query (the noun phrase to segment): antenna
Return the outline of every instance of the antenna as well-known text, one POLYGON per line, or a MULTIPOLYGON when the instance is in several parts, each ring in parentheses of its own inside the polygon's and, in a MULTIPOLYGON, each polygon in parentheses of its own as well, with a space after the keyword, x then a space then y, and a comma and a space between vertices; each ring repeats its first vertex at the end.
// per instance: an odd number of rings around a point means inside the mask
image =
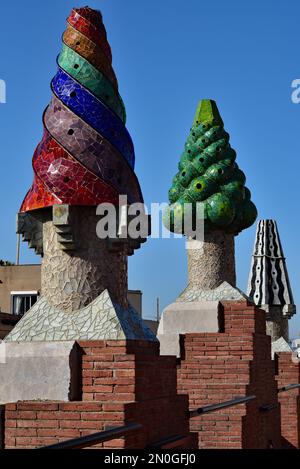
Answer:
POLYGON ((160 319, 160 302, 159 298, 157 298, 156 305, 157 306, 156 311, 156 317, 158 323, 160 319))

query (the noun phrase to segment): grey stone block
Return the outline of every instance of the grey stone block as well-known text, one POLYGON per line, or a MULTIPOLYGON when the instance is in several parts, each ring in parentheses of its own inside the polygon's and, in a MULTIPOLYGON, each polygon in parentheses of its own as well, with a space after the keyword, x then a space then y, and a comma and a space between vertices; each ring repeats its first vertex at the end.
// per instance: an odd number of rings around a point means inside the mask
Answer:
POLYGON ((160 322, 157 336, 160 342, 160 355, 173 355, 180 356, 179 334, 202 332, 219 332, 220 329, 219 324, 220 320, 219 315, 219 301, 192 301, 190 302, 176 302, 168 306, 163 313, 160 322))
POLYGON ((283 337, 281 337, 275 341, 272 342, 271 347, 271 351, 272 359, 274 359, 274 357, 275 353, 284 352, 291 352, 292 354, 292 349, 283 337))
POLYGON ((63 401, 78 400, 81 398, 81 352, 75 341, 62 341, 60 342, 9 342, 1 344, 0 381, 0 404, 19 401, 17 400, 59 400, 63 401))
POLYGON ((160 355, 174 355, 178 357, 180 357, 180 351, 179 334, 177 333, 170 333, 168 334, 158 334, 157 337, 160 343, 160 355))

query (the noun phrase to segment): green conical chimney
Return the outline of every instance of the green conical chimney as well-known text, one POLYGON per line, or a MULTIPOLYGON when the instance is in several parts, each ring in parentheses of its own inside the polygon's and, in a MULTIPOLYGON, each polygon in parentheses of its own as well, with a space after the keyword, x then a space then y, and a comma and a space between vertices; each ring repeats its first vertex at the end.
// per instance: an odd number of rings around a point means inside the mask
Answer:
POLYGON ((170 206, 164 217, 165 222, 171 231, 181 232, 183 215, 186 209, 184 204, 188 203, 192 204, 193 218, 197 217, 196 204, 201 201, 204 206, 205 232, 219 230, 236 235, 244 229, 250 226, 256 221, 257 211, 251 200, 251 193, 245 185, 246 179, 245 175, 239 168, 236 162, 236 153, 231 147, 229 141, 229 135, 224 129, 224 124, 214 100, 206 99, 199 102, 195 118, 178 165, 179 170, 173 179, 169 194, 170 206))

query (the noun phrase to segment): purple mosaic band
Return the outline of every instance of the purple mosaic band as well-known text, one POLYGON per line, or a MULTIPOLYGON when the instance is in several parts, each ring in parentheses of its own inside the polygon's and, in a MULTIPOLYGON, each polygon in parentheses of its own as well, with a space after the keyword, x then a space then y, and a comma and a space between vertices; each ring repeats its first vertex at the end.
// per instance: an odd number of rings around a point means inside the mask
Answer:
POLYGON ((117 190, 121 194, 127 194, 128 203, 143 202, 143 198, 138 180, 134 172, 126 161, 113 145, 63 104, 54 94, 52 100, 44 115, 44 124, 50 134, 74 157, 82 164, 99 177, 117 190), (63 121, 64 125, 60 125, 63 121))
POLYGON ((122 120, 109 108, 92 94, 73 78, 61 69, 59 69, 56 74, 51 83, 52 91, 64 104, 85 121, 114 145, 134 169, 135 156, 132 140, 122 120))

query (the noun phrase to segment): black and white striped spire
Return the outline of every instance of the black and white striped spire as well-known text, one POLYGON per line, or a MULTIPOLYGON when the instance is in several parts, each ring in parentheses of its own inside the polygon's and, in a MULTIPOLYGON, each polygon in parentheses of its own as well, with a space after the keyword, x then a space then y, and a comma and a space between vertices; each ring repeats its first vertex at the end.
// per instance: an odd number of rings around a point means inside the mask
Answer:
POLYGON ((275 220, 259 220, 257 227, 256 236, 249 278, 247 294, 250 299, 257 305, 271 312, 272 306, 281 307, 283 317, 290 318, 296 311, 286 266, 285 258, 283 252, 275 220))

